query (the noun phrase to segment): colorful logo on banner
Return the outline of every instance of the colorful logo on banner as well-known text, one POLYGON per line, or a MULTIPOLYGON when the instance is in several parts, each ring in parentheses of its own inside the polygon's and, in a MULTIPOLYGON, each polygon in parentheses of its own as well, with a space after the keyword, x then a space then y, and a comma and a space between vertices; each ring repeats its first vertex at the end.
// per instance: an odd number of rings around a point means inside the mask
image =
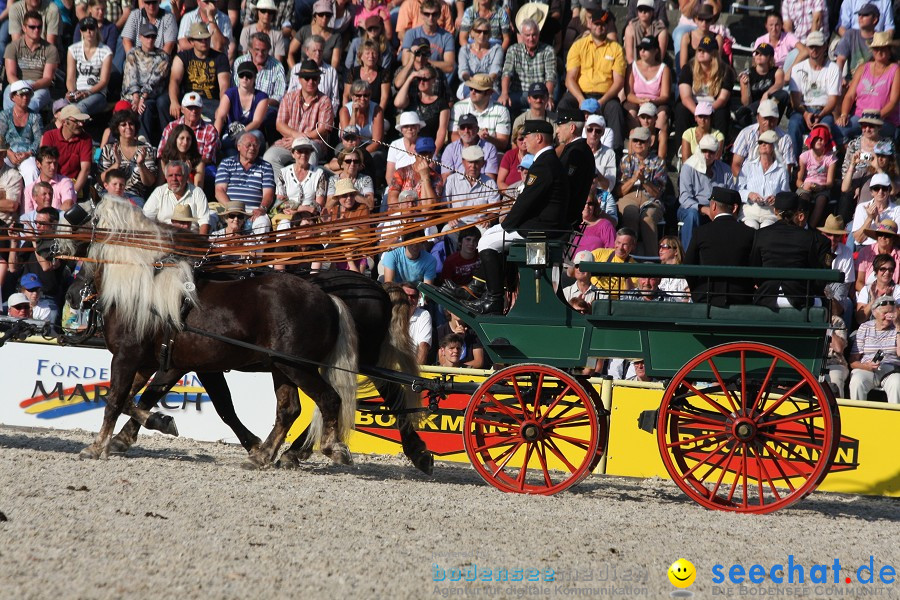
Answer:
MULTIPOLYGON (((39 419, 55 419, 105 407, 105 398, 109 391, 109 381, 76 384, 70 387, 63 387, 61 381, 49 386, 39 379, 35 384, 32 397, 21 401, 19 405, 25 412, 39 419)), ((159 403, 160 408, 172 410, 190 408, 193 404, 198 410, 201 403, 211 401, 196 376, 192 375, 179 381, 159 403)), ((140 393, 135 397, 135 402, 139 401, 140 393)))

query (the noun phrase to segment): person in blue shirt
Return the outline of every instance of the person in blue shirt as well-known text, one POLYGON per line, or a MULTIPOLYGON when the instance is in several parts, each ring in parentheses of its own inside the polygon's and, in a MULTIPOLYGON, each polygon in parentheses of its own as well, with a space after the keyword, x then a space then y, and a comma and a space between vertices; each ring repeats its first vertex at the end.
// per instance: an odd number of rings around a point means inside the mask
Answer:
MULTIPOLYGON (((424 240, 414 242, 404 247, 396 248, 385 253, 382 257, 382 263, 384 270, 384 282, 408 282, 433 284, 436 278, 437 260, 429 253, 424 251, 424 240)), ((402 239, 405 242, 413 240, 418 240, 424 236, 423 231, 415 231, 404 235, 402 239)))

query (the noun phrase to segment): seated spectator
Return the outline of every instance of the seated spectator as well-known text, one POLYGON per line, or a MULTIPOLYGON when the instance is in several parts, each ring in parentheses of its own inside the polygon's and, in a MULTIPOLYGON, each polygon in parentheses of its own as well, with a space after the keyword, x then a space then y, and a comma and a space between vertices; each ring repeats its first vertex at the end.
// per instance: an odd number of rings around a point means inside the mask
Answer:
MULTIPOLYGON (((472 42, 461 43, 458 64, 458 75, 461 82, 457 92, 457 99, 468 98, 470 90, 467 82, 475 74, 486 74, 491 81, 494 95, 499 94, 500 88, 500 77, 503 66, 505 46, 493 42, 489 37, 491 33, 491 27, 489 21, 481 16, 474 21, 474 25, 471 31, 474 38, 472 42)), ((493 0, 478 0, 482 3, 493 3, 493 0)), ((461 38, 468 35, 467 31, 459 33, 461 38)), ((507 44, 509 39, 508 33, 504 35, 507 44)), ((499 9, 498 13, 505 15, 505 11, 499 9)), ((476 9, 474 5, 466 11, 476 9)))
POLYGON ((449 336, 457 336, 461 343, 459 364, 455 366, 477 369, 485 369, 490 367, 490 362, 478 337, 459 317, 449 311, 445 311, 446 322, 438 326, 436 333, 438 339, 444 340, 449 336))
POLYGON ((126 172, 127 178, 124 196, 141 207, 149 193, 155 186, 158 176, 158 167, 155 159, 156 149, 144 142, 139 141, 137 137, 139 123, 137 113, 131 110, 124 110, 114 113, 110 123, 110 128, 118 133, 118 142, 108 144, 103 147, 97 164, 102 176, 111 170, 122 169, 126 172))
MULTIPOLYGON (((600 248, 592 251, 593 262, 630 263, 636 262, 631 255, 637 244, 637 235, 635 231, 626 227, 622 227, 616 232, 615 245, 613 249, 600 248)), ((632 288, 635 282, 632 278, 626 277, 604 276, 592 276, 591 283, 606 297, 617 299, 621 293, 632 288)))
MULTIPOLYGON (((190 42, 185 46, 179 38, 179 50, 172 62, 169 84, 170 114, 173 119, 178 119, 183 111, 178 99, 190 92, 202 99, 201 108, 204 116, 213 121, 222 97, 230 85, 231 73, 227 55, 210 47, 210 42, 212 34, 205 24, 197 22, 190 26, 189 30, 185 28, 187 14, 181 22, 181 29, 187 33, 190 42)), ((215 10, 215 5, 204 0, 204 7, 210 6, 215 10)))
POLYGON ((463 338, 458 334, 454 333, 450 333, 441 338, 438 354, 437 366, 452 368, 460 368, 464 366, 462 362, 463 342, 463 338))
POLYGON ((186 13, 180 19, 177 42, 179 54, 197 48, 195 42, 196 38, 195 33, 202 31, 206 32, 204 38, 209 40, 207 48, 228 58, 233 57, 235 50, 233 37, 232 24, 228 16, 218 10, 215 1, 203 0, 198 3, 197 8, 186 13))
POLYGON ((802 149, 803 136, 808 134, 813 126, 821 122, 830 128, 836 143, 840 145, 843 139, 835 125, 833 113, 836 107, 841 90, 840 73, 836 65, 828 60, 825 39, 821 33, 813 31, 808 37, 806 42, 810 54, 808 58, 795 65, 790 81, 790 89, 793 112, 790 117, 788 129, 792 139, 794 147, 799 153, 802 149))
MULTIPOLYGON (((856 264, 857 276, 855 288, 858 293, 866 285, 870 284, 875 281, 874 257, 884 254, 893 257, 895 262, 900 266, 900 249, 898 245, 900 238, 897 233, 897 225, 894 220, 886 218, 865 231, 867 236, 875 241, 861 247, 856 256, 856 264)), ((893 281, 900 281, 900 268, 893 275, 893 281)))
POLYGON ((381 108, 382 114, 387 110, 390 97, 391 69, 382 66, 379 60, 379 50, 377 45, 374 41, 366 40, 359 47, 358 57, 351 68, 347 71, 343 88, 343 105, 351 101, 352 92, 351 87, 358 81, 362 81, 369 85, 370 100, 381 108))
POLYGON ((341 168, 334 177, 329 179, 327 184, 325 208, 330 209, 337 203, 334 198, 337 183, 343 180, 349 180, 358 193, 357 200, 373 211, 375 206, 374 189, 374 184, 371 177, 361 172, 363 161, 362 150, 358 149, 340 151, 336 159, 341 168))
POLYGON ((366 34, 370 33, 382 35, 386 40, 390 40, 394 38, 393 24, 388 10, 384 3, 380 0, 363 0, 362 4, 354 17, 354 26, 366 34))
POLYGON ((279 107, 276 129, 283 136, 266 151, 264 159, 271 163, 277 173, 286 166, 292 163, 294 159, 289 149, 296 138, 304 137, 309 139, 316 150, 310 158, 311 164, 315 165, 319 164, 319 158, 325 159, 326 146, 319 140, 327 138, 335 118, 331 100, 320 93, 318 87, 320 72, 314 61, 306 60, 301 65, 299 76, 301 83, 301 89, 287 92, 279 107))
POLYGON ((879 10, 879 14, 884 18, 879 20, 875 30, 882 32, 894 33, 894 12, 891 3, 885 0, 848 0, 840 4, 840 11, 839 26, 837 31, 840 36, 844 36, 849 30, 858 26, 858 23, 854 23, 853 16, 862 11, 869 4, 874 4, 879 10))
POLYGON ((7 304, 7 315, 10 317, 25 319, 29 319, 33 318, 32 313, 32 308, 29 300, 25 293, 17 292, 10 295, 7 304))
POLYGON ((18 218, 19 228, 21 232, 33 232, 36 230, 35 221, 39 210, 46 208, 51 208, 54 200, 53 189, 49 183, 41 181, 37 181, 32 183, 31 192, 32 208, 29 210, 24 210, 18 218))
MULTIPOLYGON (((876 5, 871 2, 862 6, 856 14, 858 27, 847 29, 834 49, 835 61, 844 79, 850 79, 858 67, 872 58, 870 46, 876 32, 876 28, 881 16, 880 11, 876 5)), ((889 39, 891 34, 887 34, 889 39)))
POLYGON ((628 21, 624 29, 623 36, 623 47, 628 65, 633 65, 640 57, 641 45, 645 48, 665 52, 668 47, 669 35, 667 25, 656 16, 654 0, 638 0, 636 8, 636 16, 628 21))
POLYGON ((818 125, 813 127, 806 143, 810 149, 800 155, 797 182, 798 194, 802 200, 812 203, 813 209, 810 221, 811 226, 817 227, 824 219, 824 214, 831 197, 831 191, 833 187, 837 161, 835 154, 835 147, 832 141, 829 128, 823 125, 818 125))
POLYGON ((831 268, 840 271, 844 274, 844 281, 830 284, 825 291, 830 292, 831 298, 844 303, 847 309, 838 310, 838 314, 847 314, 849 319, 850 295, 855 290, 853 286, 857 278, 853 252, 844 242, 846 237, 846 229, 842 218, 837 215, 829 215, 826 219, 824 226, 816 228, 831 242, 830 252, 833 257, 831 268))
POLYGON ((218 107, 215 119, 215 125, 221 140, 223 152, 226 156, 232 156, 236 153, 235 142, 238 135, 243 132, 253 132, 260 144, 265 144, 266 138, 262 130, 268 113, 268 95, 256 88, 257 68, 252 62, 243 62, 237 69, 238 85, 226 90, 218 107))
MULTIPOLYGON (((437 154, 441 153, 446 145, 448 136, 451 111, 447 97, 441 93, 442 85, 436 69, 432 66, 427 65, 420 68, 410 69, 407 76, 401 78, 402 72, 395 77, 395 86, 398 79, 402 80, 394 100, 394 105, 397 109, 416 113, 421 124, 419 135, 435 139, 437 154)), ((416 54, 416 62, 420 58, 416 54)))
MULTIPOLYGON (((671 235, 663 237, 660 241, 658 249, 658 255, 660 260, 660 264, 667 264, 678 265, 683 264, 684 258, 684 249, 679 238, 675 236, 671 235)), ((673 301, 690 302, 691 298, 688 284, 686 280, 682 278, 672 277, 667 277, 660 280, 659 287, 662 291, 666 292, 673 301)))
POLYGON ((283 35, 280 24, 276 22, 277 6, 273 0, 259 0, 256 5, 257 22, 242 27, 238 46, 239 52, 246 53, 250 52, 253 36, 258 33, 268 37, 271 53, 278 62, 283 61, 287 53, 288 41, 283 35))
POLYGON ((198 218, 199 233, 207 236, 210 232, 210 218, 208 201, 202 189, 189 182, 190 167, 185 162, 174 160, 167 163, 164 170, 166 184, 157 187, 151 194, 143 208, 144 214, 150 219, 169 224, 176 205, 185 204, 190 205, 192 214, 198 218))
POLYGON ((865 110, 876 110, 883 121, 882 131, 886 137, 894 136, 900 123, 900 78, 897 73, 900 67, 893 59, 891 50, 893 42, 888 33, 875 33, 869 47, 873 57, 857 67, 844 97, 840 112, 836 119, 836 123, 841 130, 842 140, 858 136, 862 131, 859 122, 865 110))
POLYGON ((141 134, 148 139, 158 139, 162 134, 163 125, 169 121, 168 79, 170 63, 168 54, 154 45, 159 35, 156 25, 148 22, 140 26, 140 44, 127 54, 124 60, 123 86, 123 97, 131 101, 132 109, 141 117, 141 134))
POLYGON ((170 224, 179 229, 196 232, 198 219, 193 216, 190 205, 176 205, 170 220, 170 224))
POLYGON ((466 148, 477 147, 481 149, 485 161, 483 172, 494 181, 497 177, 499 166, 499 160, 495 145, 479 135, 479 122, 473 114, 462 114, 456 124, 457 138, 445 148, 441 158, 441 170, 442 180, 446 183, 451 174, 463 170, 462 154, 466 148))
POLYGON ((681 137, 681 158, 682 162, 686 162, 698 149, 699 140, 707 135, 711 135, 718 141, 719 145, 717 152, 717 157, 721 157, 724 147, 724 134, 719 130, 712 128, 712 121, 713 107, 711 103, 705 101, 697 103, 694 114, 697 125, 684 131, 681 137))
POLYGON ((92 159, 92 139, 84 132, 84 123, 91 118, 82 112, 74 105, 68 105, 59 112, 58 119, 61 123, 60 128, 47 131, 43 134, 40 146, 54 146, 58 151, 58 169, 59 173, 73 180, 75 192, 80 193, 87 183, 90 172, 92 159))
POLYGON ((638 239, 642 255, 655 255, 657 247, 658 223, 664 218, 664 209, 662 205, 662 197, 668 177, 664 161, 656 155, 651 155, 649 147, 650 133, 646 128, 635 128, 630 134, 630 152, 622 158, 620 169, 621 173, 620 196, 618 204, 622 225, 626 228, 640 232, 638 239))
MULTIPOLYGON (((462 162, 462 171, 452 173, 448 178, 444 186, 444 193, 449 206, 455 208, 472 207, 496 203, 500 201, 500 197, 492 178, 481 171, 485 165, 485 154, 479 145, 475 144, 463 149, 461 154, 462 162)), ((474 225, 485 218, 484 212, 474 215, 464 216, 446 223, 448 228, 455 228, 463 224, 474 225)), ((455 240, 457 234, 448 234, 455 240)), ((486 224, 481 222, 480 227, 485 228, 486 224)))
POLYGON ((154 41, 154 47, 170 56, 175 52, 178 35, 178 24, 174 16, 169 12, 160 7, 160 0, 142 0, 143 9, 131 11, 121 32, 121 46, 125 56, 137 47, 142 46, 138 38, 142 28, 146 23, 156 27, 158 34, 154 41))
MULTIPOLYGON (((631 124, 635 126, 646 126, 642 123, 638 125, 638 111, 646 105, 652 106, 656 111, 656 118, 654 123, 661 132, 668 132, 669 103, 671 99, 672 73, 668 66, 661 62, 660 49, 656 37, 646 37, 636 41, 636 49, 637 61, 630 60, 625 85, 626 101, 623 107, 629 112, 631 124)), ((645 3, 653 0, 644 0, 645 3)))
POLYGON ((557 121, 557 114, 551 111, 552 98, 547 91, 547 87, 544 83, 536 82, 529 87, 526 100, 528 108, 527 108, 513 120, 512 131, 523 128, 525 120, 544 120, 556 125, 557 121))
POLYGON ((35 273, 26 273, 21 278, 19 284, 19 293, 25 297, 29 305, 30 318, 40 320, 47 321, 53 323, 57 321, 59 311, 52 299, 44 298, 42 294, 42 282, 35 273))
POLYGON ((853 222, 851 228, 855 242, 862 245, 873 244, 867 230, 889 218, 895 223, 900 222, 900 208, 891 196, 891 180, 885 173, 877 173, 871 177, 870 186, 872 200, 865 203, 858 204, 855 209, 853 222))
POLYGON ((330 0, 317 0, 313 6, 313 16, 311 22, 298 30, 291 42, 288 50, 287 63, 290 70, 297 63, 310 58, 306 51, 305 43, 313 36, 319 36, 322 40, 322 62, 331 66, 336 69, 341 65, 341 37, 334 29, 329 26, 329 22, 334 12, 333 6, 330 0), (301 60, 296 60, 299 52, 301 60))
POLYGON ((383 173, 376 173, 373 159, 361 144, 361 140, 358 129, 354 124, 340 130, 341 141, 335 148, 336 156, 324 167, 336 176, 340 175, 344 168, 340 162, 340 154, 354 151, 360 153, 363 161, 359 169, 359 172, 373 179, 378 176, 380 184, 383 184, 383 173))
MULTIPOLYGON (((126 198, 125 190, 126 182, 128 178, 128 174, 125 170, 121 169, 111 169, 105 172, 102 177, 103 181, 103 190, 100 197, 107 194, 122 198, 126 198)), ((136 204, 132 199, 132 202, 141 207, 144 201, 142 197, 140 205, 136 204)))
POLYGON ((324 43, 320 36, 313 35, 303 43, 304 61, 295 65, 291 70, 288 79, 288 91, 299 90, 302 86, 302 79, 299 73, 305 68, 304 63, 308 62, 315 67, 319 75, 317 86, 319 92, 331 102, 333 112, 337 113, 341 103, 342 90, 337 69, 324 60, 324 56, 322 50, 324 43))
POLYGON ((713 136, 707 135, 700 140, 699 151, 683 164, 679 177, 679 199, 678 218, 683 224, 681 231, 682 246, 688 247, 695 228, 710 220, 709 201, 714 187, 735 188, 734 179, 727 165, 717 158, 719 143, 713 136))
POLYGON ((424 250, 424 235, 422 231, 414 231, 403 235, 402 241, 410 243, 402 247, 398 247, 384 253, 381 260, 384 272, 384 283, 390 283, 398 280, 412 282, 414 285, 421 282, 433 284, 437 276, 436 269, 437 261, 432 255, 424 250))
POLYGON ((436 163, 425 158, 432 156, 435 148, 432 138, 421 138, 416 141, 415 152, 417 156, 413 163, 394 171, 388 190, 388 207, 393 209, 399 199, 400 193, 407 190, 414 190, 421 206, 432 204, 443 195, 443 186, 441 178, 435 169, 436 163))
MULTIPOLYGON (((419 28, 432 17, 424 12, 421 0, 402 0, 396 20, 396 39, 403 41, 407 31, 419 28)), ((435 23, 452 34, 456 31, 456 25, 449 7, 446 3, 437 3, 429 9, 437 9, 439 13, 435 23)))
POLYGON ((614 140, 612 147, 617 150, 622 147, 626 129, 623 110, 618 98, 620 92, 624 87, 626 66, 624 52, 619 44, 608 39, 607 32, 612 17, 611 12, 598 8, 590 13, 589 36, 585 36, 574 43, 568 53, 566 63, 566 83, 567 93, 560 101, 559 109, 577 109, 585 98, 597 98, 608 127, 613 131, 614 140))
POLYGON ((50 186, 51 206, 56 209, 65 211, 72 207, 76 201, 77 197, 72 180, 59 172, 59 150, 52 146, 41 146, 38 150, 36 157, 38 172, 38 178, 24 189, 22 212, 26 213, 36 208, 33 196, 35 188, 39 182, 50 186))
POLYGON ((43 132, 40 115, 30 110, 28 106, 34 92, 29 82, 21 79, 10 86, 10 92, 12 99, 12 106, 0 112, 0 136, 9 146, 5 159, 6 164, 18 169, 25 165, 21 170, 30 175, 28 183, 30 183, 35 171, 34 162, 34 157, 39 147, 43 132))
POLYGON ((756 48, 763 43, 770 45, 774 50, 773 55, 775 66, 783 70, 785 80, 791 79, 792 65, 797 64, 808 56, 809 52, 807 48, 794 34, 784 31, 784 24, 782 16, 775 12, 770 12, 766 17, 765 26, 767 33, 759 37, 754 42, 752 47, 756 48))
POLYGON ((885 296, 889 296, 895 299, 900 298, 900 286, 898 286, 894 275, 897 268, 897 261, 889 254, 878 254, 871 263, 871 272, 874 276, 873 280, 858 290, 855 317, 856 322, 861 324, 872 318, 876 300, 885 296))
MULTIPOLYGON (((16 273, 32 291, 36 288, 40 288, 42 297, 51 308, 51 319, 55 324, 58 320, 59 307, 62 303, 62 295, 71 276, 63 261, 51 257, 50 253, 53 239, 40 240, 26 235, 22 250, 13 254, 9 269, 11 273, 16 273)), ((47 234, 53 232, 59 220, 59 211, 52 207, 38 209, 34 223, 36 232, 47 234)))
MULTIPOLYGON (((637 116, 638 126, 647 128, 651 132, 650 145, 651 151, 658 155, 661 159, 666 160, 668 155, 668 135, 663 135, 663 131, 659 129, 659 124, 660 114, 655 104, 651 102, 645 102, 638 110, 637 116)), ((668 131, 668 117, 663 113, 666 131, 668 131)))
POLYGON ((576 253, 583 250, 590 251, 599 248, 611 248, 615 246, 616 229, 618 222, 618 214, 616 202, 612 194, 603 190, 598 190, 597 197, 588 198, 582 212, 581 236, 576 247, 576 253))
POLYGON ((481 236, 481 231, 476 227, 469 227, 458 234, 458 250, 449 255, 443 262, 440 278, 445 281, 450 281, 459 286, 467 285, 472 279, 480 264, 480 260, 477 251, 477 244, 481 236))
POLYGON ((351 181, 347 179, 342 179, 337 181, 332 197, 335 201, 334 205, 325 209, 322 214, 323 220, 328 221, 336 221, 355 218, 365 217, 370 214, 369 208, 364 204, 359 201, 359 193, 351 181))
POLYGON ((509 18, 509 14, 504 6, 494 0, 478 0, 464 10, 459 27, 459 46, 462 48, 473 42, 479 43, 479 30, 485 29, 485 42, 489 43, 491 47, 500 47, 503 52, 507 50, 512 41, 511 33, 512 29, 509 18))
POLYGON ((215 188, 216 200, 222 204, 234 201, 243 202, 245 207, 251 211, 249 218, 253 233, 264 233, 272 230, 268 214, 275 201, 275 178, 271 165, 259 156, 260 143, 257 137, 249 132, 244 132, 237 138, 236 145, 239 156, 227 158, 217 168, 215 188))
MULTIPOLYGON (((422 365, 427 364, 427 358, 431 350, 433 335, 433 327, 430 313, 423 307, 419 305, 420 295, 415 282, 405 282, 400 285, 408 300, 410 313, 409 322, 409 331, 417 357, 417 364, 422 365)), ((424 257, 430 255, 423 252, 424 257)))
POLYGON ((541 110, 552 108, 558 79, 556 54, 553 47, 540 41, 540 27, 534 19, 523 19, 518 29, 521 42, 514 44, 507 49, 501 76, 501 92, 498 102, 510 109, 511 114, 519 114, 526 105, 527 97, 540 92, 536 86, 541 85, 543 89, 542 97, 546 100, 541 110))
POLYGON ((246 64, 253 65, 255 72, 254 90, 265 94, 266 112, 262 129, 266 139, 270 143, 275 139, 275 124, 280 103, 283 99, 288 87, 283 66, 279 61, 270 54, 271 49, 269 37, 264 34, 258 33, 250 38, 248 53, 239 57, 234 61, 233 70, 234 75, 233 82, 235 87, 240 85, 239 69, 246 64))
POLYGON ((470 92, 469 98, 457 102, 453 108, 453 116, 451 122, 451 138, 454 142, 460 136, 456 126, 462 116, 468 114, 474 115, 478 122, 478 135, 482 140, 492 143, 499 151, 505 151, 509 146, 509 141, 512 125, 508 110, 503 106, 491 100, 493 91, 491 80, 487 74, 475 74, 467 82, 470 92))
POLYGON ((781 12, 783 19, 783 27, 785 31, 793 33, 797 39, 804 41, 811 31, 822 31, 824 35, 828 36, 829 30, 829 8, 823 0, 784 0, 781 5, 781 12))
POLYGON ((206 163, 202 157, 194 130, 185 123, 175 125, 164 140, 164 145, 159 153, 160 163, 160 173, 164 173, 168 163, 176 160, 186 163, 189 169, 189 181, 201 189, 204 187, 206 163))
POLYGON ((638 277, 636 286, 622 294, 622 300, 670 302, 681 300, 670 297, 664 290, 659 287, 661 279, 657 277, 638 277))
POLYGON ((252 261, 258 257, 261 252, 255 248, 257 241, 243 238, 254 233, 251 229, 249 223, 251 218, 243 203, 239 201, 230 201, 223 205, 223 213, 218 217, 226 223, 224 227, 213 232, 210 236, 211 241, 215 242, 213 247, 228 248, 228 254, 220 258, 228 262, 246 263, 252 261))
POLYGON ((738 179, 738 188, 743 202, 740 220, 747 226, 757 229, 773 224, 777 219, 774 209, 775 196, 780 192, 790 191, 789 177, 785 168, 778 159, 775 148, 778 142, 778 135, 772 130, 767 130, 758 136, 758 157, 743 163, 738 179))
POLYGON ((310 163, 310 158, 315 149, 309 138, 301 137, 293 140, 291 150, 295 163, 285 166, 280 172, 277 196, 279 202, 294 201, 301 203, 297 210, 317 215, 325 205, 327 184, 327 176, 322 169, 310 163))
POLYGON ((775 64, 774 53, 774 47, 767 42, 761 42, 753 51, 751 67, 740 74, 739 79, 741 94, 740 98, 742 106, 737 110, 735 116, 737 124, 742 128, 751 125, 762 101, 769 99, 777 101, 780 107, 779 118, 788 101, 788 95, 784 90, 785 76, 783 71, 775 64))
POLYGON ((449 17, 449 11, 447 5, 437 0, 404 0, 404 6, 414 7, 418 3, 419 24, 406 28, 403 24, 403 6, 397 23, 398 27, 398 36, 402 41, 401 63, 405 66, 413 59, 413 49, 423 48, 418 40, 423 39, 427 41, 430 52, 430 64, 444 74, 448 84, 455 70, 456 62, 455 41, 453 37, 453 26, 452 22, 448 24, 445 17, 449 17))
POLYGON ((578 267, 581 262, 592 262, 594 259, 591 251, 583 250, 576 253, 571 266, 567 266, 566 271, 567 276, 576 280, 571 285, 563 288, 563 296, 566 301, 570 303, 575 299, 579 299, 591 305, 594 301, 605 297, 605 293, 591 282, 592 274, 581 271, 578 267))
POLYGON ((386 164, 386 155, 383 149, 384 131, 385 124, 384 113, 380 105, 372 100, 372 88, 365 80, 356 80, 351 87, 351 100, 341 107, 339 113, 339 123, 342 130, 351 125, 355 125, 360 137, 368 141, 365 148, 375 161, 374 167, 377 172, 383 172, 386 164))
POLYGON ((8 250, 10 246, 8 235, 8 227, 15 225, 16 217, 22 204, 23 188, 23 179, 16 169, 7 165, 3 159, 8 149, 8 144, 0 137, 0 235, 8 239, 0 240, 0 288, 1 290, 8 268, 8 250))
MULTIPOLYGON (((354 38, 350 44, 344 60, 345 72, 350 70, 358 61, 360 48, 364 42, 369 41, 373 42, 378 50, 379 62, 382 68, 391 70, 394 66, 395 54, 391 42, 393 38, 392 23, 390 19, 384 21, 377 17, 369 16, 365 20, 359 36, 354 38)), ((364 4, 369 2, 374 0, 364 0, 364 4)), ((366 10, 364 5, 362 12, 366 10)))
MULTIPOLYGON (((522 160, 527 154, 525 141, 525 137, 522 133, 523 126, 519 124, 518 128, 514 126, 513 131, 512 139, 514 143, 513 148, 504 153, 500 163, 497 178, 498 191, 504 191, 521 180, 521 175, 518 168, 522 160)), ((446 164, 446 160, 442 157, 442 162, 446 164)), ((461 129, 461 139, 463 133, 461 129)))
POLYGON ((796 166, 797 162, 795 150, 791 137, 782 129, 778 127, 779 115, 777 104, 773 100, 769 99, 760 102, 756 117, 757 122, 742 129, 735 140, 733 147, 732 170, 733 175, 737 177, 745 161, 758 158, 758 139, 761 134, 770 130, 776 133, 778 140, 776 147, 776 155, 787 170, 796 166))
POLYGON ((730 130, 731 119, 729 105, 735 78, 733 69, 719 57, 719 45, 715 38, 707 35, 702 38, 698 47, 696 57, 681 70, 678 82, 678 94, 674 111, 675 133, 680 137, 691 125, 692 118, 699 103, 708 101, 712 106, 711 124, 713 129, 726 133, 730 130))
POLYGON ((415 160, 417 142, 420 137, 419 133, 425 124, 415 111, 406 111, 399 115, 395 129, 399 132, 401 137, 391 142, 388 150, 386 170, 386 181, 390 183, 396 170, 412 164, 415 160))
POLYGON ((216 154, 219 143, 219 137, 218 132, 213 124, 203 120, 201 112, 205 103, 197 92, 188 92, 181 101, 180 109, 182 116, 167 125, 163 132, 158 153, 161 158, 168 141, 179 125, 184 125, 190 128, 193 132, 204 167, 216 164, 216 154))
POLYGON ((66 86, 68 90, 67 99, 82 112, 91 116, 100 114, 106 110, 107 100, 106 96, 112 68, 112 50, 100 41, 97 21, 89 15, 78 24, 83 36, 83 40, 68 47, 67 55, 67 67, 66 86))
POLYGON ((710 3, 703 3, 693 18, 693 28, 688 35, 682 36, 679 40, 675 40, 678 45, 675 47, 676 69, 679 75, 699 52, 701 44, 707 37, 715 42, 717 50, 722 48, 725 40, 723 36, 712 31, 712 24, 718 20, 720 10, 710 3))
MULTIPOLYGON (((18 35, 5 49, 4 54, 5 72, 9 85, 4 92, 3 109, 10 109, 13 104, 10 94, 11 86, 20 81, 27 81, 35 92, 28 104, 29 110, 37 113, 51 105, 52 101, 51 92, 57 67, 60 65, 59 53, 53 42, 42 37, 42 26, 47 26, 40 12, 30 9, 25 14, 18 35)), ((58 12, 51 26, 52 35, 55 41, 58 18, 58 12)), ((25 2, 14 6, 20 10, 25 7, 25 2)), ((55 9, 55 3, 47 3, 55 9)))
POLYGON ((868 393, 877 386, 882 387, 887 395, 888 402, 892 404, 900 404, 900 373, 896 370, 898 362, 897 321, 896 302, 892 296, 883 296, 876 299, 873 305, 873 319, 861 325, 851 343, 849 362, 852 369, 849 386, 851 400, 867 400, 868 393))

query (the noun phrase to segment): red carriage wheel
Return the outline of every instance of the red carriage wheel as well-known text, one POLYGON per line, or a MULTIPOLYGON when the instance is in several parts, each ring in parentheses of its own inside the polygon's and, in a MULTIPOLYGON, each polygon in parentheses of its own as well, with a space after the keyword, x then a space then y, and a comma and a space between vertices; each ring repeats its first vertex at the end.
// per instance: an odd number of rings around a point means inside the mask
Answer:
POLYGON ((789 506, 815 489, 827 473, 836 453, 841 428, 836 403, 829 389, 822 386, 806 367, 788 353, 766 344, 746 342, 735 342, 714 347, 696 356, 679 371, 667 386, 660 409, 657 433, 659 449, 668 473, 687 495, 707 508, 749 513, 767 513, 789 506))
POLYGON ((559 369, 540 364, 521 364, 498 371, 484 382, 472 396, 466 409, 463 434, 466 451, 475 469, 486 482, 505 492, 551 495, 575 484, 588 474, 605 442, 606 421, 600 424, 594 402, 579 382, 559 369))

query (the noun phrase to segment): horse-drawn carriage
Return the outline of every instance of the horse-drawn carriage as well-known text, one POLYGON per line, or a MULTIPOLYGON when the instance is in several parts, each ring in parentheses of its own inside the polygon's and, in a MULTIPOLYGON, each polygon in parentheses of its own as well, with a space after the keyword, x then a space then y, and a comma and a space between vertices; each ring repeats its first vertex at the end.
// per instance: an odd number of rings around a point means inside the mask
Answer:
MULTIPOLYGON (((122 203, 102 203, 94 220, 88 255, 101 265, 98 283, 108 345, 114 355, 108 404, 101 433, 84 455, 94 458, 130 447, 140 425, 176 434, 171 418, 148 410, 186 371, 197 371, 220 415, 234 429, 256 467, 272 463, 299 409, 298 386, 311 396, 322 410, 321 426, 310 436, 301 436, 281 458, 281 464, 293 466, 309 454, 313 440, 338 463, 350 460, 344 442, 357 403, 347 378, 359 371, 373 380, 391 410, 399 413, 404 451, 418 468, 430 473, 433 459, 413 429, 415 412, 423 410, 422 391, 433 408, 447 393, 471 393, 463 428, 465 448, 477 472, 490 484, 506 492, 554 494, 584 479, 603 458, 611 417, 591 382, 564 369, 584 366, 591 357, 643 357, 648 375, 668 381, 659 411, 642 415, 640 427, 655 432, 663 463, 675 482, 690 497, 708 508, 763 513, 786 507, 812 491, 829 472, 840 433, 839 412, 830 388, 818 380, 825 360, 829 313, 821 308, 771 310, 753 305, 719 308, 705 304, 635 302, 612 298, 596 301, 590 315, 574 311, 554 290, 552 273, 563 257, 563 245, 540 241, 513 244, 507 260, 519 271, 519 288, 513 308, 504 316, 478 316, 432 286, 420 285, 424 294, 460 316, 478 335, 494 363, 504 365, 479 385, 419 377, 409 351, 399 347, 395 320, 379 286, 364 277, 344 274, 339 282, 273 275, 224 281, 195 278, 192 263, 171 254, 172 234, 122 203), (221 371, 229 369, 272 371, 278 402, 275 428, 263 443, 238 422, 221 371), (116 242, 133 230, 143 231, 141 243, 118 253, 116 242), (118 436, 111 437, 116 417, 123 411, 134 419, 118 436), (138 406, 129 401, 153 377, 138 406)), ((580 263, 580 270, 611 276, 719 276, 834 281, 839 274, 832 271, 733 269, 640 264, 580 263)))

